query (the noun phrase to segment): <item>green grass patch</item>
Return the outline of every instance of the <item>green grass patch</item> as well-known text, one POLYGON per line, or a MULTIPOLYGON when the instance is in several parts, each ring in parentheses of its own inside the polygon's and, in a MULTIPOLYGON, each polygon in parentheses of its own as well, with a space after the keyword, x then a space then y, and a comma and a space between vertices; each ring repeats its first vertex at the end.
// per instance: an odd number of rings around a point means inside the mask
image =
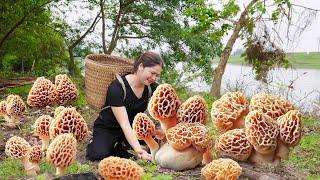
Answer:
POLYGON ((0 179, 18 179, 26 176, 26 174, 23 169, 22 166, 22 162, 19 160, 14 160, 9 158, 5 158, 4 160, 0 162, 0 179))
POLYGON ((5 99, 8 95, 13 94, 19 95, 19 96, 23 98, 28 96, 28 94, 32 86, 32 84, 28 84, 30 85, 26 85, 9 88, 6 88, 3 94, 0 95, 1 100, 2 99, 5 99))

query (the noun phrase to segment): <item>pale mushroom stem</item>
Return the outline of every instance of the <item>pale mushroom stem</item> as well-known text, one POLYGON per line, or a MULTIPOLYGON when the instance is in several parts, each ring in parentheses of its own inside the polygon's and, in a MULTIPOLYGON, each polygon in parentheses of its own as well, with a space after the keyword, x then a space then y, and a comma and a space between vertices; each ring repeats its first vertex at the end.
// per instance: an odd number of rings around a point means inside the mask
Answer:
POLYGON ((213 157, 210 149, 207 149, 203 154, 203 158, 202 162, 203 164, 207 164, 211 162, 213 159, 213 157))
POLYGON ((165 137, 165 132, 161 129, 156 129, 155 132, 155 137, 160 140, 163 140, 165 137))
POLYGON ((56 167, 56 175, 58 176, 62 176, 66 174, 66 167, 56 167))
POLYGON ((11 122, 10 121, 10 117, 7 115, 3 115, 4 118, 7 123, 11 122))
POLYGON ((40 138, 42 141, 42 148, 41 149, 43 152, 47 150, 49 146, 50 142, 50 138, 48 137, 40 137, 40 138))
MULTIPOLYGON (((36 166, 33 165, 35 164, 30 162, 28 157, 24 157, 22 161, 23 161, 23 166, 25 171, 28 176, 35 176, 37 175, 37 171, 36 173, 37 169, 36 166)), ((39 169, 39 166, 38 167, 39 169)))
POLYGON ((172 127, 174 127, 177 123, 177 119, 175 118, 171 118, 169 119, 165 119, 160 121, 161 127, 165 132, 172 127))
POLYGON ((262 154, 258 152, 255 149, 250 156, 249 159, 249 161, 257 164, 269 163, 273 163, 275 152, 276 151, 272 151, 271 153, 266 154, 262 154))
POLYGON ((275 159, 278 159, 279 157, 279 161, 282 160, 288 160, 289 152, 289 147, 280 140, 278 140, 276 152, 275 157, 275 159))
POLYGON ((156 160, 155 159, 155 155, 159 148, 159 144, 151 137, 153 136, 147 136, 144 140, 150 149, 151 155, 152 157, 152 161, 156 160))
POLYGON ((15 128, 18 123, 19 123, 20 119, 20 117, 18 116, 11 116, 11 120, 10 118, 7 125, 9 128, 15 128))

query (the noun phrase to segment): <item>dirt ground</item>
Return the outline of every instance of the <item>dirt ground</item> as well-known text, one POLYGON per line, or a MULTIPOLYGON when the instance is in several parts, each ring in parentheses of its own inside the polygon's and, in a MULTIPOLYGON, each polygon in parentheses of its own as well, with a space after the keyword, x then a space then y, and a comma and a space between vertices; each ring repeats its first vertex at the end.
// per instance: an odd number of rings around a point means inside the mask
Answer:
MULTIPOLYGON (((30 144, 34 145, 42 143, 37 137, 33 135, 33 128, 32 126, 35 120, 41 115, 45 114, 53 116, 54 110, 51 106, 43 109, 28 109, 27 115, 23 118, 19 127, 14 129, 10 129, 4 125, 3 120, 0 125, 1 130, 3 133, 3 139, 0 139, 0 162, 5 158, 4 146, 5 148, 5 143, 11 136, 17 135, 24 138, 28 140, 30 144)), ((244 162, 240 162, 240 164, 243 169, 240 179, 259 179, 263 180, 270 179, 305 179, 306 176, 302 173, 297 171, 294 167, 290 167, 282 164, 276 167, 268 166, 254 166, 251 164, 244 162)), ((180 180, 197 179, 201 179, 201 168, 204 166, 199 166, 193 169, 180 172, 176 172, 172 170, 162 168, 158 166, 157 170, 154 175, 163 174, 170 175, 174 177, 174 179, 180 180)), ((97 116, 97 112, 88 107, 81 109, 76 110, 81 113, 86 120, 88 124, 89 130, 92 131, 92 126, 94 121, 97 116)), ((90 162, 85 159, 86 147, 90 139, 84 141, 84 143, 78 146, 77 158, 77 162, 89 164, 93 166, 97 167, 98 162, 90 162)), ((86 174, 70 175, 64 177, 59 178, 61 179, 101 179, 98 174, 94 173, 84 173, 86 174)), ((54 176, 51 174, 45 174, 44 176, 51 180, 54 176)))

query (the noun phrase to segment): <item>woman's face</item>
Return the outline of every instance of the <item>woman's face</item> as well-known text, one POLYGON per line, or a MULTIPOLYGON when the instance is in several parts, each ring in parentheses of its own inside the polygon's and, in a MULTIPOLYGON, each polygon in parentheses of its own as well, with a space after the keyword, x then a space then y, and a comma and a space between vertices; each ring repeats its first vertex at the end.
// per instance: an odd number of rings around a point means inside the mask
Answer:
POLYGON ((162 69, 163 68, 159 65, 157 65, 150 67, 143 67, 142 63, 141 65, 140 63, 138 70, 137 74, 138 74, 141 80, 145 85, 149 85, 156 81, 160 76, 162 69))

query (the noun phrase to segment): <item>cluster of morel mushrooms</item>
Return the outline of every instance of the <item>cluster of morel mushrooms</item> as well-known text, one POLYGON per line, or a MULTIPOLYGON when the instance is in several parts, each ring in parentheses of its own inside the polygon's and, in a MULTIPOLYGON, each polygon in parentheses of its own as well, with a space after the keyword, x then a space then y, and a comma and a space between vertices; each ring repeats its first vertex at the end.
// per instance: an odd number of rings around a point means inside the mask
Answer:
MULTIPOLYGON (((198 95, 191 97, 182 104, 170 84, 160 84, 150 99, 148 107, 148 114, 139 112, 134 119, 132 127, 138 139, 144 140, 150 149, 153 161, 161 167, 180 171, 193 168, 201 164, 205 164, 201 171, 201 179, 236 179, 240 176, 242 169, 236 161, 247 161, 257 164, 265 163, 276 164, 288 158, 289 148, 297 145, 301 137, 301 126, 302 114, 292 106, 286 99, 269 94, 262 93, 253 96, 249 104, 243 94, 239 92, 228 92, 219 99, 213 102, 211 112, 212 120, 220 136, 214 141, 206 125, 208 117, 208 107, 204 99, 198 95), (212 153, 213 148, 223 157, 213 160, 212 153), (159 121, 162 128, 157 129, 152 119, 159 121), (162 139, 161 143, 156 142, 155 137, 162 139)), ((74 108, 66 108, 62 106, 56 108, 54 118, 44 114, 35 121, 35 132, 42 141, 42 147, 30 147, 27 141, 19 137, 11 137, 6 144, 6 153, 13 158, 23 160, 25 169, 29 174, 36 173, 40 168, 34 164, 40 161, 41 151, 46 151, 47 159, 57 167, 57 175, 65 175, 65 168, 75 159, 77 142, 81 142, 88 134, 86 122, 74 108)), ((50 105, 56 102, 63 105, 78 96, 77 90, 68 77, 63 75, 56 77, 55 85, 44 78, 37 79, 28 96, 28 105, 39 107, 50 105)), ((99 174, 106 179, 141 179, 144 170, 133 160, 110 156, 99 162, 99 174)), ((7 102, 1 102, 1 112, 10 124, 17 122, 16 117, 17 111, 11 110, 13 100, 24 108, 19 106, 19 110, 25 108, 21 99, 8 96, 7 102), (11 115, 11 120, 6 116, 11 115)))
MULTIPOLYGON (((64 175, 66 172, 66 168, 76 159, 77 143, 82 142, 88 135, 88 130, 86 122, 80 114, 72 107, 59 106, 59 107, 55 109, 54 116, 46 115, 42 115, 35 120, 34 127, 34 133, 42 142, 42 147, 37 145, 31 146, 28 141, 21 137, 15 136, 8 139, 5 146, 5 153, 10 157, 14 159, 20 159, 23 163, 23 168, 28 175, 37 175, 40 169, 39 164, 43 156, 46 155, 47 160, 51 163, 56 166, 57 171, 56 172, 57 175, 64 175)), ((65 73, 64 75, 56 75, 54 84, 49 80, 43 77, 37 78, 28 94, 27 103, 30 107, 43 108, 54 104, 63 105, 70 103, 79 96, 77 88, 68 77, 65 73)), ((1 113, 5 118, 9 127, 13 128, 18 124, 26 109, 26 107, 22 99, 17 95, 9 95, 5 101, 1 101, 1 113)))

